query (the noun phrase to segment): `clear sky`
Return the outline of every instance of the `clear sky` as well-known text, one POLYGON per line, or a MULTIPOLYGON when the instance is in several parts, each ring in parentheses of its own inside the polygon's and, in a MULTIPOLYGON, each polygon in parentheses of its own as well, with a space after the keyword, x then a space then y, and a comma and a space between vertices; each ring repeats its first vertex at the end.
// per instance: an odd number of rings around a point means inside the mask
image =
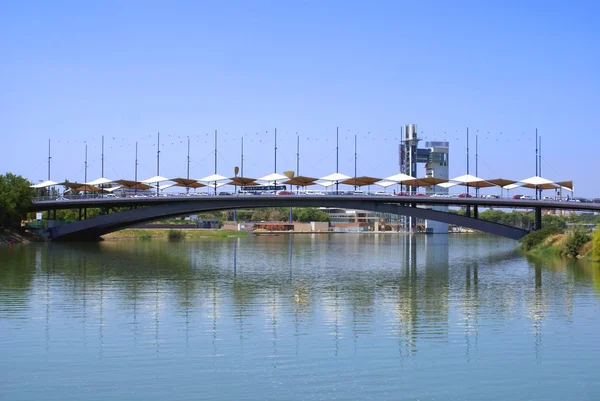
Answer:
POLYGON ((398 141, 402 124, 416 123, 423 139, 451 141, 451 177, 466 173, 466 127, 471 133, 471 173, 475 172, 475 133, 479 133, 479 176, 520 180, 535 175, 535 128, 543 138, 543 176, 553 180, 574 179, 578 196, 600 196, 598 184, 600 85, 600 49, 599 3, 594 1, 477 1, 303 2, 299 1, 179 2, 121 1, 110 2, 14 1, 0 5, 0 113, 1 133, 0 171, 21 174, 35 182, 47 178, 47 141, 52 138, 52 180, 83 181, 85 142, 89 149, 89 180, 100 177, 100 136, 106 135, 106 178, 133 178, 135 141, 139 141, 140 180, 156 174, 156 133, 161 132, 161 175, 174 177, 186 175, 186 137, 191 137, 191 176, 198 179, 214 172, 213 130, 219 130, 218 173, 231 176, 240 158, 240 138, 245 137, 245 176, 255 177, 273 173, 273 129, 278 128, 278 172, 295 169, 296 133, 300 135, 300 173, 317 177, 335 172, 335 129, 340 128, 340 173, 354 175, 354 134, 358 139, 358 175, 388 176, 398 172, 398 141))

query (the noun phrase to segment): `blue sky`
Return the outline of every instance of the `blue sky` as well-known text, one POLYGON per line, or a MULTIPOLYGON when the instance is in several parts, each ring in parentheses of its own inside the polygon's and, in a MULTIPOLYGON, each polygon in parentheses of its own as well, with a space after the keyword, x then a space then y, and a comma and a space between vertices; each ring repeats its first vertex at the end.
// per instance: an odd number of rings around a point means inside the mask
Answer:
POLYGON ((161 176, 186 176, 186 136, 192 138, 191 177, 199 178, 213 173, 213 132, 219 130, 218 173, 230 176, 240 159, 240 137, 245 137, 245 176, 263 176, 273 171, 273 129, 278 128, 278 171, 295 169, 296 133, 300 133, 301 173, 321 177, 335 171, 335 129, 340 126, 340 172, 353 175, 354 134, 358 137, 358 174, 384 177, 398 172, 398 140, 402 124, 416 123, 423 139, 451 141, 451 177, 465 174, 466 127, 471 133, 471 173, 475 166, 474 137, 479 131, 480 177, 523 179, 535 174, 535 128, 543 138, 543 175, 554 180, 574 179, 578 196, 600 196, 592 178, 598 170, 600 36, 596 18, 600 8, 596 2, 509 1, 497 2, 400 2, 188 2, 5 2, 0 9, 0 87, 0 120, 2 131, 1 172, 12 171, 35 181, 46 178, 47 140, 52 138, 52 180, 83 180, 84 143, 89 144, 89 180, 100 177, 100 137, 105 134, 107 178, 133 178, 135 141, 139 142, 140 180, 156 174, 156 133, 161 131, 161 176))

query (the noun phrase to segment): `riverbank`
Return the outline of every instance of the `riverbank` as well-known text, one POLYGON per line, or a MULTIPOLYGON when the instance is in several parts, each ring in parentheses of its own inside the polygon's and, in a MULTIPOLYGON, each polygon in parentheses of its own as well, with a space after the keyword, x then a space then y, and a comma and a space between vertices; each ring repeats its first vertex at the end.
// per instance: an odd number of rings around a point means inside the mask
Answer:
POLYGON ((22 229, 18 230, 10 229, 0 229, 0 244, 14 244, 21 243, 38 242, 42 242, 45 240, 35 235, 22 229))
POLYGON ((539 244, 526 251, 526 253, 534 255, 551 255, 568 258, 584 259, 596 262, 600 262, 600 260, 596 260, 592 257, 593 239, 590 238, 587 242, 583 243, 575 255, 569 253, 569 244, 570 236, 566 234, 555 234, 546 238, 539 244))
POLYGON ((104 235, 102 238, 106 240, 137 239, 143 240, 158 239, 165 239, 169 238, 169 232, 174 231, 181 233, 181 239, 219 238, 241 238, 246 237, 250 234, 244 231, 215 230, 201 229, 187 229, 183 230, 165 229, 154 229, 138 228, 136 229, 126 229, 104 235))

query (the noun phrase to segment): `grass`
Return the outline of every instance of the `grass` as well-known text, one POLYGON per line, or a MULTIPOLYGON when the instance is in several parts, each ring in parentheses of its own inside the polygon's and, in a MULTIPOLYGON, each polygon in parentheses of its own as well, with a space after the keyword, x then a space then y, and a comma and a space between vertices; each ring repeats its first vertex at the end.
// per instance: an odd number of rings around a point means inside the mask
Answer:
POLYGON ((185 234, 183 231, 179 230, 169 230, 168 233, 168 237, 169 241, 179 241, 184 239, 185 238, 185 234))
POLYGON ((175 230, 170 229, 125 229, 120 231, 114 232, 103 236, 104 239, 142 239, 146 240, 151 239, 169 239, 169 233, 173 231, 181 234, 186 239, 219 238, 242 237, 247 237, 248 233, 244 231, 214 230, 198 229, 175 230))

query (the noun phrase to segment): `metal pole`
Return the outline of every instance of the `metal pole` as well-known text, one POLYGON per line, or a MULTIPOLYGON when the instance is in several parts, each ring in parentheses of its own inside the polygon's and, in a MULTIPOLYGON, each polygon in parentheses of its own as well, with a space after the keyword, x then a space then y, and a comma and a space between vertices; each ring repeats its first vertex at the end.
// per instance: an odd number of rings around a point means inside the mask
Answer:
MULTIPOLYGON (((297 132, 297 151, 296 170, 296 176, 300 176, 299 165, 300 158, 299 153, 299 136, 297 132)), ((297 184, 296 189, 298 192, 299 186, 297 184)))
MULTIPOLYGON (((469 129, 467 126, 467 145, 466 160, 467 176, 469 173, 469 129)), ((469 188, 467 184, 466 186, 466 191, 467 195, 469 192, 469 188)))
MULTIPOLYGON (((161 175, 160 174, 160 133, 158 133, 157 140, 157 176, 161 175)), ((159 182, 157 182, 156 185, 157 193, 157 197, 159 194, 159 182)))
MULTIPOLYGON (((189 181, 190 162, 190 139, 188 135, 187 140, 187 178, 189 181)), ((190 183, 186 184, 186 193, 189 194, 189 184, 190 183)))
POLYGON ((354 144, 355 149, 354 156, 354 188, 356 192, 357 187, 356 183, 357 169, 357 136, 355 133, 354 144))
POLYGON ((138 185, 137 183, 138 177, 137 179, 138 173, 138 142, 136 142, 135 147, 135 159, 134 178, 135 182, 134 193, 137 194, 137 189, 138 185))
POLYGON ((88 149, 87 144, 86 142, 85 149, 85 155, 84 182, 85 186, 84 187, 84 195, 87 195, 87 174, 88 164, 87 157, 88 149))
POLYGON ((48 181, 50 180, 51 174, 51 141, 49 138, 48 143, 48 181))
MULTIPOLYGON (((478 135, 476 135, 476 162, 475 169, 476 167, 475 174, 478 178, 478 135)), ((480 184, 476 183, 476 197, 479 197, 479 185, 480 184)))
MULTIPOLYGON (((536 127, 535 136, 535 140, 536 152, 535 159, 536 163, 535 164, 536 168, 536 172, 535 176, 537 177, 539 173, 538 170, 538 162, 539 164, 538 155, 538 131, 536 127)), ((536 185, 535 189, 536 201, 538 198, 538 189, 536 185)))
MULTIPOLYGON (((102 135, 102 141, 101 152, 102 150, 101 159, 101 177, 104 178, 104 135, 102 135)), ((103 190, 104 184, 101 184, 101 197, 105 196, 104 195, 103 190)))
MULTIPOLYGON (((214 173, 216 176, 217 172, 217 130, 215 130, 215 134, 214 147, 215 145, 214 154, 214 162, 215 164, 214 169, 214 173)), ((217 183, 216 179, 214 182, 214 193, 216 196, 217 183)))
MULTIPOLYGON (((277 130, 275 127, 274 134, 274 173, 276 173, 277 169, 277 130)), ((274 182, 274 187, 278 186, 277 185, 276 179, 274 182)))
POLYGON ((241 139, 241 177, 244 177, 244 145, 243 136, 241 139))
MULTIPOLYGON (((339 127, 336 127, 336 173, 339 173, 339 127)), ((340 182, 336 181, 336 193, 339 189, 339 183, 340 182)))

